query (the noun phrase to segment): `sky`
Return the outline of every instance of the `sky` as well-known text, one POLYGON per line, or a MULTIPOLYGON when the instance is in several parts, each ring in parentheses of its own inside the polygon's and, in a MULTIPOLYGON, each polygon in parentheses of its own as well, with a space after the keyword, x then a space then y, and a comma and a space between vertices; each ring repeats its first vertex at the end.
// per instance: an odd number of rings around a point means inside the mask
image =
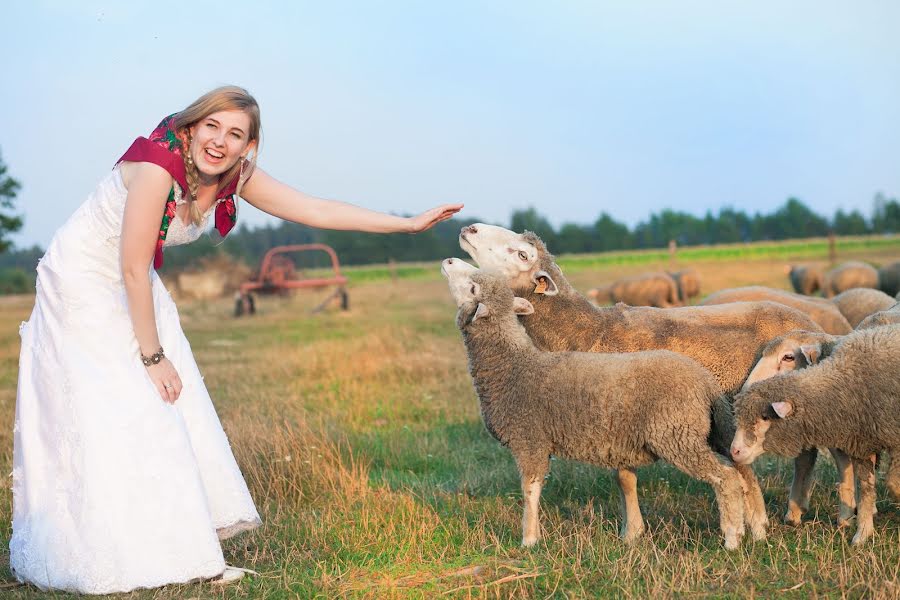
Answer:
MULTIPOLYGON (((413 214, 443 202, 465 202, 462 216, 508 225, 512 210, 533 207, 553 223, 592 223, 602 211, 631 226, 665 207, 700 214, 727 206, 751 212, 771 212, 792 195, 828 217, 839 208, 870 213, 875 193, 900 196, 900 3, 893 0, 724 2, 720 0, 538 1, 295 1, 291 2, 38 0, 4 3, 4 34, 0 38, 0 156, 22 187, 16 202, 26 224, 12 239, 17 246, 45 245, 137 135, 147 135, 163 116, 178 111, 213 87, 233 83, 249 89, 261 106, 263 136, 259 164, 266 172, 304 192, 398 214, 413 214)), ((253 227, 278 221, 245 204, 240 219, 253 227)))

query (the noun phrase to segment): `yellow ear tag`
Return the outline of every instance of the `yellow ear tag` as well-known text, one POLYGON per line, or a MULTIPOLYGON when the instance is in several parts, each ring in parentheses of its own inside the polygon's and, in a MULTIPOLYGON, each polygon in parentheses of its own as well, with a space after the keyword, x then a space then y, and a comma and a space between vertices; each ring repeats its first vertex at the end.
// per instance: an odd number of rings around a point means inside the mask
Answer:
POLYGON ((534 293, 543 294, 547 291, 548 287, 547 281, 545 277, 541 277, 538 282, 535 288, 534 293))

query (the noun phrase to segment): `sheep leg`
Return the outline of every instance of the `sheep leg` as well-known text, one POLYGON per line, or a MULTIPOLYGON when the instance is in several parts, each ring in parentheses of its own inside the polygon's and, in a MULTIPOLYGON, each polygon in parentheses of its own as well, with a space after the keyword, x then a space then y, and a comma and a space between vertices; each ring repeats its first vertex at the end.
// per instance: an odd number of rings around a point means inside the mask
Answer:
POLYGON ((744 516, 745 522, 750 529, 753 539, 759 541, 766 539, 768 523, 765 504, 759 483, 754 471, 750 465, 734 465, 741 479, 744 501, 744 516))
POLYGON ((867 541, 874 532, 873 520, 875 504, 875 480, 874 467, 868 456, 862 459, 852 458, 853 468, 859 488, 860 494, 857 513, 857 530, 852 540, 852 545, 858 546, 867 541))
POLYGON ((625 543, 632 543, 640 537, 645 529, 638 501, 636 472, 628 467, 616 470, 616 478, 619 490, 622 521, 620 532, 620 536, 625 543))
POLYGON ((886 476, 886 485, 890 493, 894 500, 900 502, 900 452, 896 449, 892 449, 890 452, 890 464, 886 476))
POLYGON ((543 458, 536 458, 532 456, 522 457, 516 457, 519 466, 523 498, 523 512, 522 527, 523 531, 522 546, 529 547, 535 545, 541 537, 539 518, 539 501, 545 477, 549 469, 549 456, 544 454, 543 458))
POLYGON ((783 521, 790 525, 800 525, 802 516, 809 508, 810 499, 812 488, 812 474, 818 452, 817 448, 811 448, 804 451, 794 459, 794 473, 789 495, 788 509, 783 521))
POLYGON ((726 549, 732 550, 738 548, 744 532, 744 497, 741 479, 736 469, 716 458, 715 454, 709 448, 694 455, 677 454, 673 456, 660 456, 690 476, 710 484, 714 489, 720 514, 720 527, 724 536, 726 549))
POLYGON ((855 516, 857 504, 855 480, 853 474, 853 468, 851 459, 842 451, 831 447, 829 450, 834 460, 839 477, 839 481, 837 487, 839 503, 839 507, 838 526, 844 526, 848 525, 851 519, 855 516))

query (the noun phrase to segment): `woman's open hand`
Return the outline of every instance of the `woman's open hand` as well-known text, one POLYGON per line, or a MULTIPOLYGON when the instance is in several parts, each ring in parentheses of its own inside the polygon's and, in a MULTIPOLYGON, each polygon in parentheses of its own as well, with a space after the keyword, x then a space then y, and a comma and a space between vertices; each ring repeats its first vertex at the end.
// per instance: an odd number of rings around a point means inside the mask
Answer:
POLYGON ((463 208, 464 204, 445 204, 426 211, 414 217, 410 217, 410 233, 418 233, 429 229, 438 223, 452 217, 463 208))
POLYGON ((150 377, 157 389, 162 399, 169 404, 174 404, 180 395, 182 388, 182 382, 174 366, 165 356, 159 363, 146 367, 150 377))

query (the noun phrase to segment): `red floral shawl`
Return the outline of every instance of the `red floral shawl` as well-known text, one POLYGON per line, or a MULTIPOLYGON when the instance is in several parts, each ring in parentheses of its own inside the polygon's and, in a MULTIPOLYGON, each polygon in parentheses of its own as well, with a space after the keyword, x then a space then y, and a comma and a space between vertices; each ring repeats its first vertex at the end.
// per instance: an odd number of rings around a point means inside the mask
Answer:
MULTIPOLYGON (((117 165, 124 161, 153 163, 164 168, 185 193, 189 193, 182 153, 185 140, 174 131, 174 114, 165 118, 151 133, 148 138, 138 137, 116 163, 117 165)), ((236 223, 237 218, 236 209, 238 176, 216 194, 215 226, 222 237, 226 236, 236 223)), ((174 184, 168 196, 160 228, 154 260, 154 269, 160 268, 163 263, 163 246, 169 226, 176 213, 174 184)))

